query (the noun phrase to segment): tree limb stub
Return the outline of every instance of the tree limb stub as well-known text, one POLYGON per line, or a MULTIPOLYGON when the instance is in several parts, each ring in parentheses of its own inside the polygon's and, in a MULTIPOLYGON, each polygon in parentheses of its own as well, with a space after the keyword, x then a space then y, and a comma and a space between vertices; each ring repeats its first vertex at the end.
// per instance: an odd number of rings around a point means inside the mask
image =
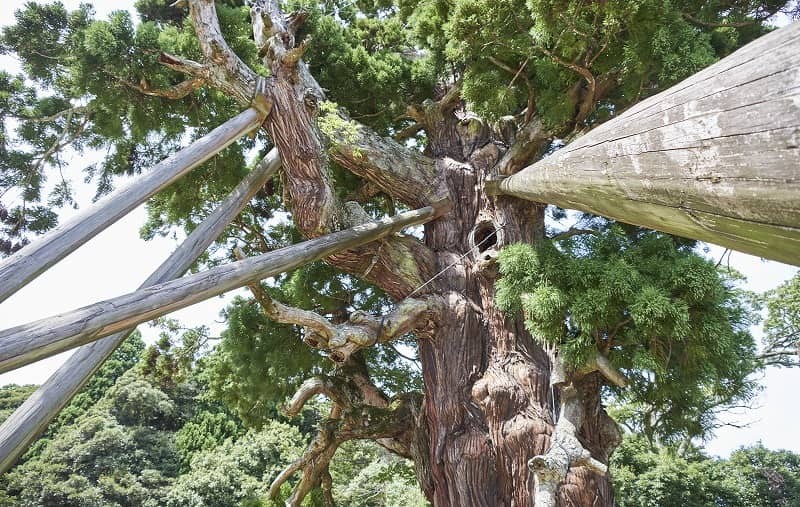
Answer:
POLYGON ((794 23, 764 36, 668 90, 642 101, 619 116, 603 124, 556 153, 495 184, 499 193, 584 211, 673 234, 709 242, 773 260, 800 265, 800 131, 800 24, 794 23))
MULTIPOLYGON (((0 425, 0 473, 4 473, 16 461, 52 420, 86 383, 93 373, 99 369, 105 361, 134 329, 127 329, 93 343, 82 346, 6 420, 0 425)), ((280 168, 280 160, 274 148, 262 160, 229 195, 186 239, 142 285, 144 287, 179 277, 199 257, 266 182, 280 168)))
POLYGON ((516 134, 514 142, 496 165, 496 174, 503 175, 509 175, 518 171, 525 165, 531 162, 536 157, 542 153, 552 139, 553 135, 545 126, 538 116, 533 116, 516 134))
POLYGON ((596 356, 589 361, 585 366, 579 369, 578 373, 582 375, 597 371, 607 380, 618 387, 623 388, 628 385, 628 380, 618 369, 614 367, 606 356, 598 352, 596 356))
POLYGON ((424 223, 434 218, 435 209, 429 207, 400 214, 394 217, 368 223, 227 265, 217 267, 173 281, 160 284, 63 314, 5 330, 0 332, 0 371, 7 371, 114 333, 258 280, 284 272, 344 250, 351 249, 394 233, 408 226, 424 223))

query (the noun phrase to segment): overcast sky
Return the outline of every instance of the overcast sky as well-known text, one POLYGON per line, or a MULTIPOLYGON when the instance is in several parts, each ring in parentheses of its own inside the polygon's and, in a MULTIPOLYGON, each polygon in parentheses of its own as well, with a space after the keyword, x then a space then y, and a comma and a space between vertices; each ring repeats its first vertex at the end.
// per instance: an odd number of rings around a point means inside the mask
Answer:
MULTIPOLYGON (((139 239, 138 229, 145 221, 145 210, 141 207, 99 235, 3 303, 0 309, 0 330, 73 309, 134 290, 174 249, 176 241, 170 238, 157 238, 148 242, 139 239)), ((752 444, 760 440, 769 448, 786 448, 800 453, 800 440, 797 436, 796 423, 800 416, 796 390, 800 382, 800 371, 772 370, 767 372, 763 380, 766 389, 757 402, 758 408, 731 418, 736 422, 751 422, 747 428, 725 428, 718 431, 716 438, 707 444, 707 450, 713 454, 726 455, 739 446, 752 444)), ((742 254, 732 254, 730 264, 748 278, 748 288, 757 292, 769 290, 794 275, 796 268, 742 254)), ((221 329, 218 314, 226 299, 215 298, 171 315, 188 325, 210 325, 214 333, 221 329)), ((67 356, 61 355, 0 376, 0 385, 11 383, 42 383, 67 356)), ((91 161, 86 157, 79 157, 70 162, 75 184, 79 189, 78 201, 84 206, 89 205, 92 189, 82 184, 79 168, 91 161)), ((105 17, 110 11, 134 5, 132 0, 102 1, 93 2, 99 17, 105 17)), ((5 0, 0 11, 0 27, 13 23, 13 12, 25 3, 21 0, 5 0)), ((15 72, 20 68, 11 57, 0 57, 0 69, 15 72)), ((78 8, 79 0, 64 0, 64 4, 70 9, 78 8)), ((150 340, 155 332, 147 326, 139 327, 150 340)), ((723 253, 721 248, 713 247, 709 255, 718 258, 723 253)), ((64 216, 74 214, 73 210, 66 210, 64 216)))

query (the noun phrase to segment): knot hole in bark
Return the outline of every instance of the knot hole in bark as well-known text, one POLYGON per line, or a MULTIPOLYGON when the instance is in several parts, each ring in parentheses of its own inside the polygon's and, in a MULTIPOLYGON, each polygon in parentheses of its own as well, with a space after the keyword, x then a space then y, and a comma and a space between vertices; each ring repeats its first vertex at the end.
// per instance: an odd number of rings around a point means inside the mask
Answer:
POLYGON ((492 220, 483 220, 478 222, 470 233, 469 242, 476 260, 489 260, 492 256, 490 251, 496 250, 498 246, 502 244, 503 239, 502 228, 492 220))

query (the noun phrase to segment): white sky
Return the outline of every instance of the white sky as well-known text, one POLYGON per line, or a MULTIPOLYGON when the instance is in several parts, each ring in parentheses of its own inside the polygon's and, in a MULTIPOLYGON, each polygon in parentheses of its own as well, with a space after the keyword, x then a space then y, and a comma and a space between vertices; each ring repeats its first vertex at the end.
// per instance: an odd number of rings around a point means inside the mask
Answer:
MULTIPOLYGON (((138 229, 145 221, 145 210, 141 207, 99 235, 3 303, 0 315, 0 329, 6 328, 73 309, 134 290, 174 249, 177 241, 167 238, 157 238, 148 242, 139 239, 138 229)), ((786 448, 800 453, 800 440, 797 436, 796 423, 800 416, 796 390, 800 382, 800 371, 770 369, 762 380, 766 388, 757 402, 760 407, 730 419, 737 422, 751 422, 747 428, 722 428, 706 446, 710 453, 725 456, 738 447, 761 441, 770 449, 786 448)), ((733 253, 730 265, 748 277, 748 288, 758 292, 767 291, 793 276, 797 269, 779 263, 765 261, 743 254, 733 253)), ((220 330, 219 313, 226 299, 215 298, 171 315, 189 326, 208 324, 215 334, 220 330)), ((9 383, 42 383, 65 358, 67 353, 0 376, 0 386, 9 383)), ((0 27, 14 22, 13 12, 25 3, 21 0, 6 0, 0 12, 0 27)), ((132 0, 106 1, 94 1, 99 18, 113 10, 132 6, 132 0)), ((79 202, 87 206, 92 193, 77 176, 75 186, 80 188, 79 202)), ((0 69, 14 71, 18 69, 18 63, 6 56, 0 58, 0 69)), ((68 9, 75 9, 80 2, 76 0, 63 0, 68 9)), ((154 331, 147 326, 140 326, 141 332, 152 339, 154 331)), ((713 246, 710 255, 718 259, 723 249, 713 246)), ((87 162, 86 157, 71 162, 79 167, 87 162)), ((64 216, 75 213, 66 209, 64 216)))

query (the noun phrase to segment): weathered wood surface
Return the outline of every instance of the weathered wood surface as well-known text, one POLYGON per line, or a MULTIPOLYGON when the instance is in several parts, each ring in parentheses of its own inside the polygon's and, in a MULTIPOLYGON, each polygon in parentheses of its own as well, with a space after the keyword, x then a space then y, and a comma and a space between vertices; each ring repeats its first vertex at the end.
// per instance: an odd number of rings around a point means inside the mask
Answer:
POLYGON ((281 273, 345 250, 379 239, 409 226, 424 223, 432 219, 436 213, 433 207, 426 207, 384 219, 367 223, 237 262, 213 268, 204 272, 156 285, 59 315, 0 331, 0 372, 5 372, 117 332, 261 279, 281 273))
POLYGON ((601 215, 621 221, 713 243, 769 259, 800 265, 800 23, 795 23, 760 38, 677 85, 638 104, 546 158, 497 183, 496 192, 601 215))
POLYGON ((254 108, 249 108, 185 148, 152 167, 148 172, 127 186, 104 198, 88 209, 6 259, 0 263, 0 303, 54 264, 138 206, 158 191, 164 188, 207 160, 242 136, 260 125, 264 115, 254 108))
MULTIPOLYGON (((0 473, 7 471, 53 419, 67 404, 134 329, 130 328, 81 347, 0 426, 0 473)), ((273 149, 205 220, 200 224, 157 270, 152 273, 142 285, 143 287, 168 281, 182 275, 219 235, 230 222, 280 167, 280 160, 277 150, 273 149)))

